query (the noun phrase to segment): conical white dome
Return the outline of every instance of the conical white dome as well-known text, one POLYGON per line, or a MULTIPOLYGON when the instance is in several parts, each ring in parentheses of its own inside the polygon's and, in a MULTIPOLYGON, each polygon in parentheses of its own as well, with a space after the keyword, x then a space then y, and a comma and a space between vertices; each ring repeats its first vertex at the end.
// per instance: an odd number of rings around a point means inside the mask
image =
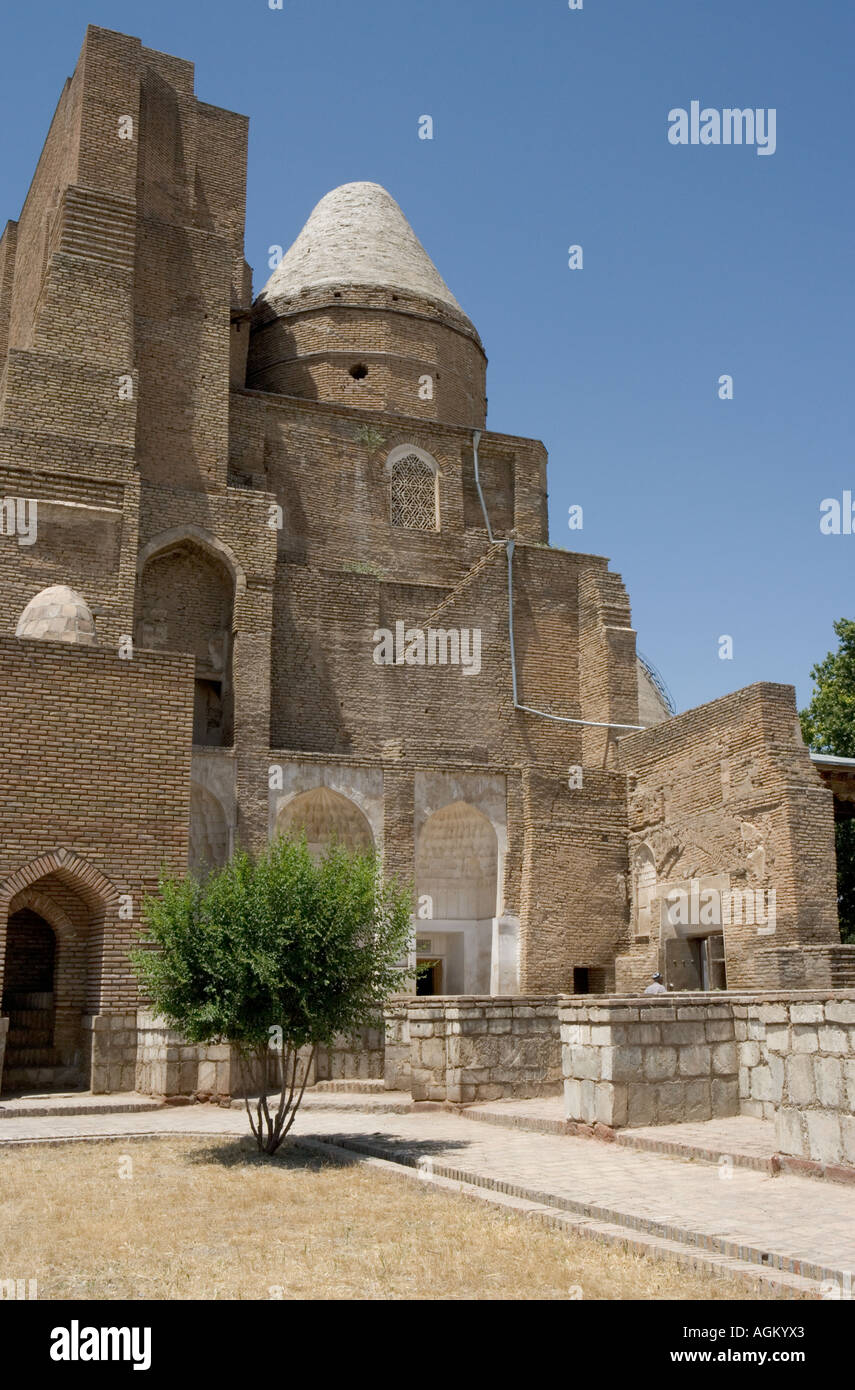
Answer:
POLYGON ((28 602, 19 619, 16 629, 16 637, 23 638, 59 641, 95 646, 97 642, 95 624, 92 614, 83 598, 66 585, 57 585, 46 588, 38 593, 28 602))
POLYGON ((340 186, 326 195, 316 206, 302 230, 270 278, 261 295, 269 302, 292 298, 302 290, 325 285, 351 284, 396 289, 439 301, 463 315, 462 310, 410 226, 398 203, 377 183, 357 182, 340 186))

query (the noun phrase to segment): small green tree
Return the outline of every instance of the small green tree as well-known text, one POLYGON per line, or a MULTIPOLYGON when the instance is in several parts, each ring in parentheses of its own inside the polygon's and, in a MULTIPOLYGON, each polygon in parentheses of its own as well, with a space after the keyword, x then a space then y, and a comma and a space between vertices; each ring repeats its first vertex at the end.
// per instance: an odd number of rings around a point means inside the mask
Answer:
POLYGON ((238 851, 226 866, 203 881, 162 875, 157 895, 145 901, 146 934, 132 956, 142 987, 159 1013, 191 1043, 229 1042, 237 1050, 248 1117, 259 1150, 274 1154, 294 1122, 317 1046, 330 1044, 335 1035, 380 1023, 387 998, 404 987, 408 977, 405 962, 411 931, 412 894, 381 875, 375 855, 332 846, 318 863, 313 860, 304 841, 277 840, 257 857, 238 851), (269 1105, 268 1064, 272 1051, 278 1059, 278 1086, 269 1105), (249 1095, 253 1075, 261 1084, 254 1117, 249 1095))
MULTIPOLYGON (((855 620, 841 619, 833 625, 840 644, 837 652, 831 652, 811 670, 811 676, 815 684, 810 704, 800 714, 802 731, 805 742, 813 751, 846 757, 855 757, 855 620)), ((835 829, 838 908, 841 936, 845 942, 855 942, 855 821, 849 819, 837 822, 835 829)))

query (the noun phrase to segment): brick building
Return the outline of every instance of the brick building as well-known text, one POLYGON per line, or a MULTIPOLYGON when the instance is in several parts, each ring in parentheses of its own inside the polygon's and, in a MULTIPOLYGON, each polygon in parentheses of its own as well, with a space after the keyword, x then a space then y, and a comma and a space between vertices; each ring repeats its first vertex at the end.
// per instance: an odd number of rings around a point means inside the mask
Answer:
POLYGON ((0 804, 0 1063, 6 1034, 5 1084, 91 1082, 98 1090, 133 1086, 139 997, 126 954, 160 868, 221 864, 236 841, 257 848, 275 834, 303 826, 311 844, 373 845, 418 895, 416 953, 432 966, 426 986, 439 995, 635 991, 657 966, 682 987, 839 983, 851 968, 836 926, 832 799, 799 739, 792 689, 762 684, 674 718, 636 652, 627 592, 605 559, 548 547, 545 448, 538 442, 486 430, 485 355, 479 336, 388 193, 374 184, 346 184, 322 200, 254 303, 243 246, 248 120, 196 99, 192 65, 116 33, 90 27, 74 75, 65 86, 19 220, 0 239, 0 604, 3 776, 0 804), (759 892, 757 918, 672 925, 664 916, 665 891, 759 892))

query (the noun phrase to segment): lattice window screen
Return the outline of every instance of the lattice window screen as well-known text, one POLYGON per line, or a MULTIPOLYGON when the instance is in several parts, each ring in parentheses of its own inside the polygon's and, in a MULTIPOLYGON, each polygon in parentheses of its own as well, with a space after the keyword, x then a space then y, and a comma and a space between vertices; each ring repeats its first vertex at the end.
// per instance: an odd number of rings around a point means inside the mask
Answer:
POLYGON ((394 526, 410 529, 428 531, 437 530, 435 474, 429 465, 413 453, 394 463, 391 484, 391 521, 394 526))

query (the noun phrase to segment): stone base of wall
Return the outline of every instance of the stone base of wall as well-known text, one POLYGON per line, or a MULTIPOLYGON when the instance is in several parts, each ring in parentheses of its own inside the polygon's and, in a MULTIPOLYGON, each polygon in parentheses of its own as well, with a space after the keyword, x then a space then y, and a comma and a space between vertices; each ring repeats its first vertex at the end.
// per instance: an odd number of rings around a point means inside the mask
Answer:
POLYGON ((85 1015, 82 1021, 84 1042, 87 1059, 84 1074, 88 1076, 92 1093, 128 1092, 136 1088, 137 1040, 137 1012, 122 1014, 85 1015))
POLYGON ((384 1031, 378 1028, 363 1028, 352 1036, 338 1035, 330 1046, 317 1049, 315 1061, 315 1079, 319 1081, 352 1079, 356 1080, 379 1079, 384 1077, 384 1031))
POLYGON ((779 993, 757 995, 695 994, 603 998, 562 996, 558 1003, 567 1120, 599 1129, 677 1123, 746 1113, 775 1122, 778 1153, 836 1176, 845 1168, 855 1169, 855 997, 805 991, 796 996, 779 993))
POLYGON ((559 1011, 566 1116, 569 1120, 612 1127, 631 1127, 705 1120, 739 1113, 738 1062, 731 1011, 727 1005, 703 1002, 699 995, 664 996, 596 1002, 589 997, 562 996, 559 1011))
POLYGON ((395 1000, 387 1007, 385 1015, 384 1064, 384 1089, 409 1091, 411 1086, 411 1046, 409 1024, 409 1005, 411 1001, 405 1000, 395 1000))
POLYGON ((2 1078, 6 1044, 6 1040, 9 1026, 9 1021, 8 1017, 0 1017, 0 1076, 2 1078))
POLYGON ((460 1104, 509 1098, 527 1098, 561 1093, 561 1064, 556 997, 455 997, 419 999, 408 1007, 410 1046, 410 1089, 414 1100, 447 1101, 460 1104))

